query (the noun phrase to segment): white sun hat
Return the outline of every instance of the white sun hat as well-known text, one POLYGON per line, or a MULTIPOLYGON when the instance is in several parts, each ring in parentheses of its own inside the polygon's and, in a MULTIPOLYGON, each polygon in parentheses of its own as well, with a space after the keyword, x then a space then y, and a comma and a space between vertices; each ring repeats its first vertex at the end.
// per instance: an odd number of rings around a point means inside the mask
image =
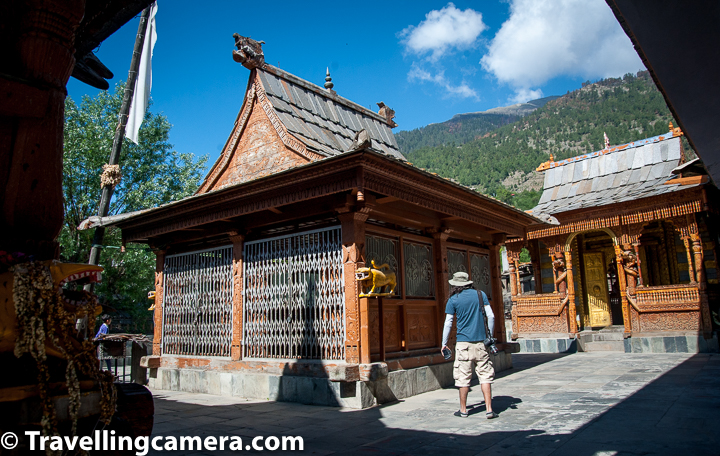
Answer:
POLYGON ((465 272, 457 272, 453 274, 453 278, 449 280, 449 283, 454 286, 464 286, 474 283, 469 280, 469 275, 465 272))

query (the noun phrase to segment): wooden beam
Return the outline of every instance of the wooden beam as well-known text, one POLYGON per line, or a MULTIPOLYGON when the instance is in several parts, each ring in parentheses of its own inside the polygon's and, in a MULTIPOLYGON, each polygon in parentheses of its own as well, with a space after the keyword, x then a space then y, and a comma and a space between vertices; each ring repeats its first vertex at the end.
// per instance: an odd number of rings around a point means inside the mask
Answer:
POLYGON ((696 176, 673 179, 667 181, 662 185, 673 185, 677 184, 682 185, 689 185, 704 184, 709 182, 709 176, 705 175, 700 175, 696 176))
POLYGON ((414 227, 412 228, 422 229, 429 226, 439 226, 439 218, 427 214, 423 214, 419 211, 410 211, 396 207, 377 206, 371 209, 370 217, 404 226, 414 227))
POLYGON ((376 200, 377 204, 383 204, 392 202, 400 200, 399 198, 391 196, 387 196, 387 197, 380 198, 376 200))
POLYGON ((268 210, 276 214, 282 214, 283 212, 279 209, 275 207, 272 207, 268 208, 268 210))

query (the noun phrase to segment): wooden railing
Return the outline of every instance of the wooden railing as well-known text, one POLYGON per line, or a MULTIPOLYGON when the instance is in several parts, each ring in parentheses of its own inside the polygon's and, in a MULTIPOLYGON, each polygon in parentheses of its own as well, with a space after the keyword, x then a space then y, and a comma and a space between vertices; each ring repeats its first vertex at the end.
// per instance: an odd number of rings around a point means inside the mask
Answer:
POLYGON ((696 311, 700 310, 700 293, 697 284, 689 284, 685 285, 674 285, 650 287, 641 287, 636 289, 634 295, 628 292, 628 299, 632 306, 640 313, 653 312, 692 311, 696 311))
POLYGON ((545 294, 523 295, 514 297, 516 313, 517 317, 530 316, 555 316, 560 315, 567 303, 563 302, 564 296, 558 293, 543 293, 545 294))

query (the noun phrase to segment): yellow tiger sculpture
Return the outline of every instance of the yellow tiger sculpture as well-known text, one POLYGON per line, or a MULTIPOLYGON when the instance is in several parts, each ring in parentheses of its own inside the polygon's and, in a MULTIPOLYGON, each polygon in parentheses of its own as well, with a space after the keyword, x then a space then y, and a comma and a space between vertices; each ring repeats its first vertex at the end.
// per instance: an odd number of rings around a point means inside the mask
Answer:
POLYGON ((371 262, 372 268, 364 267, 358 269, 355 274, 356 280, 360 283, 362 290, 359 296, 365 297, 389 296, 393 295, 396 284, 396 274, 391 271, 388 264, 384 264, 378 267, 373 260, 371 262), (384 272, 380 269, 387 269, 387 272, 384 272))

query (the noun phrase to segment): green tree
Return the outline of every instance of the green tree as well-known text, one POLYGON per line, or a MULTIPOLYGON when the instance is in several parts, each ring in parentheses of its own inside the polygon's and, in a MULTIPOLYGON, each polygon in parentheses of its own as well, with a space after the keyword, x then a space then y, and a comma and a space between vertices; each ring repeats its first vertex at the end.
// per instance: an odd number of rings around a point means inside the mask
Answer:
MULTIPOLYGON (((63 187, 65 202, 65 221, 59 237, 62 261, 87 263, 92 244, 93 230, 78 231, 77 226, 86 218, 96 215, 101 191, 100 178, 103 166, 109 157, 123 96, 124 82, 119 82, 113 91, 102 92, 93 98, 84 96, 79 106, 70 98, 66 99, 63 164, 64 168, 63 187)), ((168 141, 171 125, 165 116, 148 111, 145 115, 137 145, 128 140, 124 140, 120 160, 122 180, 115 188, 109 215, 135 211, 160 205, 189 196, 196 190, 204 174, 207 156, 197 159, 191 154, 179 154, 168 141)), ((121 234, 119 229, 112 227, 106 230, 100 262, 105 269, 102 282, 95 290, 102 305, 127 313, 138 325, 133 329, 140 331, 150 329, 142 326, 149 321, 147 293, 154 285, 155 255, 143 246, 129 245, 124 253, 120 251, 121 234)))

